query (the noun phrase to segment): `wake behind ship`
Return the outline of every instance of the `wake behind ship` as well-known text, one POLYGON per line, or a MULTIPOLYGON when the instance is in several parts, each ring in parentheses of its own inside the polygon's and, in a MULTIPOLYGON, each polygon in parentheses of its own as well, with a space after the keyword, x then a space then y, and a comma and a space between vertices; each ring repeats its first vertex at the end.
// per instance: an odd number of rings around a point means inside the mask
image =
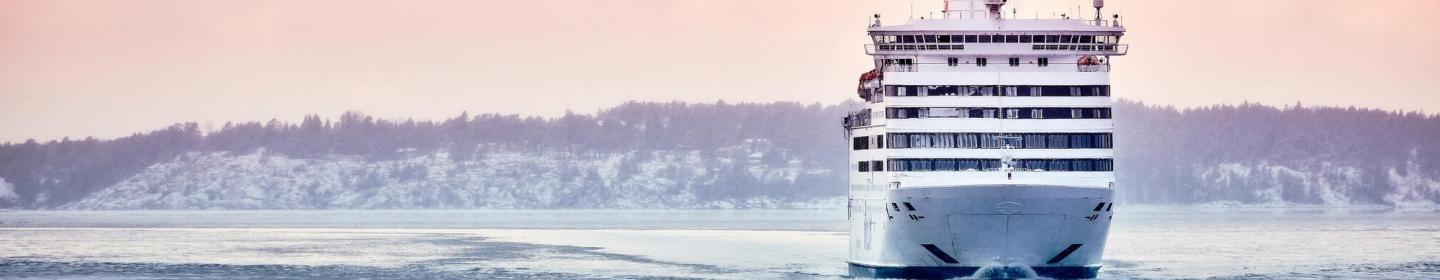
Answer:
POLYGON ((878 15, 868 31, 874 42, 865 48, 877 67, 861 76, 858 93, 868 106, 845 117, 844 125, 852 142, 849 202, 851 276, 894 278, 943 278, 973 276, 1003 278, 1093 278, 1098 274, 1113 207, 1114 170, 1109 72, 1111 56, 1125 55, 1128 45, 1118 44, 1125 31, 1118 21, 1101 18, 1102 1, 1095 0, 1095 19, 1014 19, 1003 14, 1004 0, 946 0, 944 18, 912 20, 902 25, 883 26, 878 15))

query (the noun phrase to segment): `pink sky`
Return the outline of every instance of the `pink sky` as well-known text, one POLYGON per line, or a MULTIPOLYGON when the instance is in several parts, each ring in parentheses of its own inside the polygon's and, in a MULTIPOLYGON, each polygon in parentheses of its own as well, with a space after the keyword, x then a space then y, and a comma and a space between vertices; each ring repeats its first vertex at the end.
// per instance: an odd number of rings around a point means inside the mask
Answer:
MULTIPOLYGON (((762 0, 312 1, 221 0, 43 1, 0 0, 0 142, 90 137, 112 138, 189 121, 218 126, 227 121, 297 120, 310 112, 332 117, 351 109, 389 118, 441 119, 465 111, 554 116, 569 110, 589 112, 630 100, 665 101, 791 101, 833 103, 853 97, 854 78, 871 66, 863 52, 864 28, 870 14, 881 13, 888 24, 903 22, 912 0, 762 0)), ((1358 1, 1204 1, 1110 0, 1107 12, 1122 12, 1130 32, 1131 55, 1117 59, 1113 77, 1116 97, 1185 107, 1248 101, 1276 105, 1295 104, 1367 107, 1440 112, 1440 1, 1418 0, 1358 1)), ((1010 0, 1021 17, 1050 16, 1091 1, 1010 0)), ((915 16, 924 16, 940 8, 940 0, 915 0, 915 16)))

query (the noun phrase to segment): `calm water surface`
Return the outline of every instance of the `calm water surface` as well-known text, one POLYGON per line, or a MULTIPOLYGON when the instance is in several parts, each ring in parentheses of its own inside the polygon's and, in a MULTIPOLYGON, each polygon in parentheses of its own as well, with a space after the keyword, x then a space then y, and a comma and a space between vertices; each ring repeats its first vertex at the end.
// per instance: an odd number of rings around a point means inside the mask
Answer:
MULTIPOLYGON (((371 211, 0 211, 0 279, 363 279, 417 278, 440 279, 758 279, 845 279, 846 234, 844 209, 817 210, 435 210, 371 211)), ((1440 212, 1432 210, 1153 207, 1129 210, 1117 209, 1101 279, 1440 279, 1440 212)))

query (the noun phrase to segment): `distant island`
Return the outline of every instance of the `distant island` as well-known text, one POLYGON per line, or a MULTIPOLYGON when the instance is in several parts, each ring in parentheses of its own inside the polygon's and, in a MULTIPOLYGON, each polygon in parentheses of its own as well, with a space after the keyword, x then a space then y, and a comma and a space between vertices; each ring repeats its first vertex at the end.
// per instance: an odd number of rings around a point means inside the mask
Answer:
MULTIPOLYGON (((208 133, 192 122, 112 140, 80 139, 0 144, 0 208, 17 209, 383 209, 406 208, 779 208, 844 206, 846 140, 839 122, 848 110, 862 105, 851 101, 833 105, 792 103, 674 103, 630 102, 591 114, 569 114, 555 118, 489 114, 464 114, 441 121, 386 120, 351 111, 334 120, 311 115, 299 123, 271 122, 230 123, 208 133)), ((1115 105, 1117 192, 1121 203, 1148 204, 1230 203, 1280 205, 1323 205, 1434 206, 1440 197, 1440 116, 1415 112, 1392 112, 1370 109, 1242 104, 1178 110, 1122 100, 1115 105)))

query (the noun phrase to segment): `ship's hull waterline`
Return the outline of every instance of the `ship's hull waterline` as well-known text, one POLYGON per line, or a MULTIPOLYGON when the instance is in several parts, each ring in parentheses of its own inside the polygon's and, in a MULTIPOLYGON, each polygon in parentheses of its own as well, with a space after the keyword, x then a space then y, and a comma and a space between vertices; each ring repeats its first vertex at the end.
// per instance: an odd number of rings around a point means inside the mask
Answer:
POLYGON ((871 226, 876 238, 860 245, 866 256, 850 262, 851 276, 860 277, 930 279, 975 276, 985 278, 1027 278, 1037 276, 1055 278, 1094 278, 1098 272, 1113 209, 1112 189, 1062 186, 1026 185, 959 186, 902 188, 887 191, 885 203, 888 210, 885 217, 862 217, 867 220, 887 220, 871 226))

